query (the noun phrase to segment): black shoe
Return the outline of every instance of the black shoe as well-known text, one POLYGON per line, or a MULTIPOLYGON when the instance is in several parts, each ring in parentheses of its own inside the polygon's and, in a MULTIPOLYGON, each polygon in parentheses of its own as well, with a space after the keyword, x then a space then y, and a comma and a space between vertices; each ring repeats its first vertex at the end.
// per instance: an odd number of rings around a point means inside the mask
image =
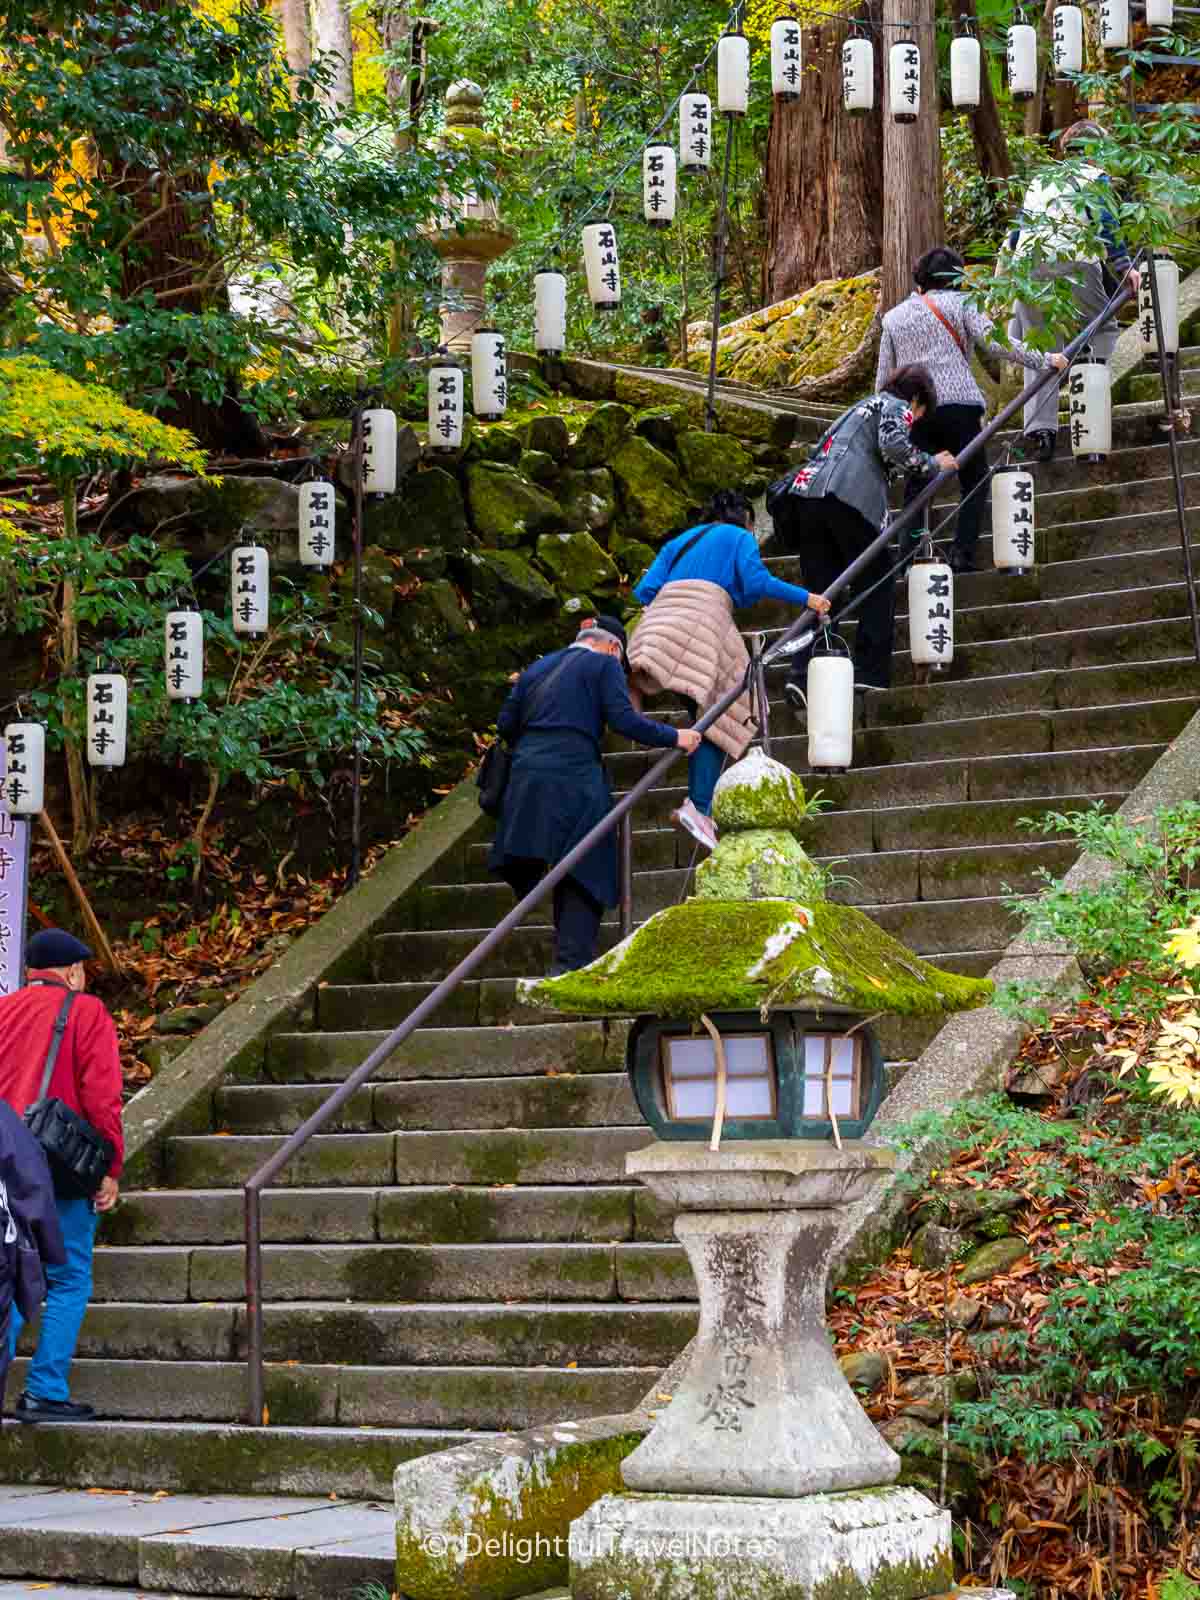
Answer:
POLYGON ((947 556, 947 563, 955 574, 961 574, 974 572, 976 568, 973 552, 969 552, 953 546, 947 556))
POLYGON ((23 1391, 18 1400, 13 1414, 18 1422, 29 1424, 51 1421, 68 1422, 84 1422, 94 1420, 96 1416, 95 1408, 87 1404, 70 1401, 56 1401, 36 1398, 23 1391))
POLYGON ((784 685, 784 695, 789 704, 797 711, 806 711, 806 698, 803 686, 799 680, 789 678, 784 685))
POLYGON ((1037 448, 1036 460, 1041 463, 1048 463, 1054 460, 1057 446, 1057 430, 1037 430, 1029 435, 1030 440, 1037 448))

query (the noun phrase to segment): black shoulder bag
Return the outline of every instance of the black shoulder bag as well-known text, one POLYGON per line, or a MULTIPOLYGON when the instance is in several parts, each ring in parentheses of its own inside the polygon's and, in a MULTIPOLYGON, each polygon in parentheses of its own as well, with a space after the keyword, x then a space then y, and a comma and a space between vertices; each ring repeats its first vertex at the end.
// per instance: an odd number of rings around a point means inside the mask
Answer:
POLYGON ((571 660, 569 647, 564 659, 544 677, 530 693, 521 722, 510 744, 498 738, 486 751, 481 761, 476 779, 480 809, 489 817, 497 818, 500 814, 511 773, 513 750, 526 724, 540 707, 551 686, 571 660))
POLYGON ((61 1100, 47 1094, 75 997, 74 991, 67 990, 57 1015, 47 1056, 38 1099, 25 1110, 24 1122, 45 1152, 57 1194, 91 1198, 97 1192, 112 1163, 116 1149, 87 1120, 61 1100))

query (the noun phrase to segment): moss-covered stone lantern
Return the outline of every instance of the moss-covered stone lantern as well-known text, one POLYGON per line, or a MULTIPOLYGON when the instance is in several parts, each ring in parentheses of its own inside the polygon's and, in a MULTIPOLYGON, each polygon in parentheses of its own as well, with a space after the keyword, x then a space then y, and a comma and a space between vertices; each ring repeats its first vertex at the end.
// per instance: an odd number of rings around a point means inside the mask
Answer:
POLYGON ((795 838, 810 811, 799 781, 781 764, 755 751, 721 778, 713 806, 721 843, 696 873, 696 892, 687 902, 657 914, 609 953, 575 974, 522 985, 522 999, 570 1013, 635 1015, 628 1059, 638 1103, 659 1140, 627 1157, 627 1171, 677 1214, 674 1226, 697 1278, 701 1316, 687 1367, 652 1431, 621 1465, 628 1494, 604 1496, 572 1526, 572 1600, 627 1600, 630 1595, 702 1594, 729 1600, 919 1600, 946 1591, 951 1579, 950 1517, 913 1489, 894 1486, 901 1465, 850 1389, 834 1357, 824 1321, 825 1285, 847 1206, 867 1196, 893 1165, 893 1152, 865 1135, 882 1096, 881 1062, 869 1025, 880 1013, 933 1014, 983 1004, 992 985, 937 970, 884 933, 863 912, 828 901, 825 878, 795 838))

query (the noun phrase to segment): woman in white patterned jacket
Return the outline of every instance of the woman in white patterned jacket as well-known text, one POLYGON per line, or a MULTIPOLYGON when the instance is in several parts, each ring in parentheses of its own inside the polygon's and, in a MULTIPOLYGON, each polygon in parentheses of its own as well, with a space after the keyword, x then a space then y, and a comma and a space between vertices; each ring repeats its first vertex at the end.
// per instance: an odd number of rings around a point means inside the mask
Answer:
MULTIPOLYGON (((976 345, 991 357, 1041 372, 1049 365, 1061 370, 1067 365, 1063 357, 1034 351, 1015 340, 1003 347, 992 341, 993 323, 970 304, 961 287, 965 264, 962 255, 951 249, 939 246, 925 253, 912 269, 916 288, 908 298, 884 316, 876 388, 881 388, 885 374, 907 363, 921 363, 929 369, 936 390, 937 408, 918 421, 912 440, 929 453, 945 450, 957 456, 982 427, 986 401, 972 373, 969 359, 976 345)), ((988 471, 987 451, 983 448, 959 468, 961 503, 949 564, 957 572, 974 570, 983 495, 977 491, 988 471)), ((906 500, 919 493, 920 483, 910 486, 906 500)))

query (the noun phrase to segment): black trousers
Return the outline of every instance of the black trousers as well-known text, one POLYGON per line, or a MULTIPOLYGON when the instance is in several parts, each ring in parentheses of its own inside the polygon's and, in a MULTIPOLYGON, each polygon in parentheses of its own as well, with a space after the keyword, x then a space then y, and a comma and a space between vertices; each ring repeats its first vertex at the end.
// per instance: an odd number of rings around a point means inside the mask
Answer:
MULTIPOLYGON (((598 934, 603 912, 602 904, 568 875, 553 890, 553 917, 555 929, 555 964, 572 970, 586 965, 595 958, 598 934)), ((547 869, 547 863, 527 857, 507 857, 504 874, 519 899, 528 894, 539 882, 547 869)))
MULTIPOLYGON (((912 429, 912 441, 931 455, 945 449, 956 455, 980 432, 985 410, 980 406, 952 404, 938 407, 935 412, 921 418, 912 429)), ((973 555, 978 541, 984 498, 982 491, 970 497, 986 476, 988 469, 987 451, 985 446, 961 467, 959 474, 961 500, 954 545, 963 555, 973 555)), ((909 504, 921 490, 927 480, 909 478, 905 491, 905 505, 909 504)))
MULTIPOLYGON (((819 594, 878 536, 879 530, 854 508, 833 496, 811 499, 788 495, 774 521, 786 551, 800 559, 804 587, 819 594)), ((890 688, 895 606, 895 579, 887 577, 893 562, 886 547, 859 576, 850 590, 842 593, 843 600, 876 587, 856 613, 858 625, 854 651, 855 682, 878 688, 890 688)), ((793 658, 791 677, 803 683, 810 652, 802 652, 793 658)))

